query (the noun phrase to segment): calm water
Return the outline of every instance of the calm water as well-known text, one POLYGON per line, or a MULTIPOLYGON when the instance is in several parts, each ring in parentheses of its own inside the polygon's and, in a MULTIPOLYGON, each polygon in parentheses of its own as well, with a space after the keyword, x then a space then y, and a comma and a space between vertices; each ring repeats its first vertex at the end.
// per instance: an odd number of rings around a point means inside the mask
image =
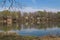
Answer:
POLYGON ((0 23, 0 32, 11 31, 13 31, 22 36, 44 36, 49 35, 60 36, 60 23, 54 22, 48 22, 50 23, 46 23, 34 24, 30 23, 32 24, 28 23, 22 24, 16 23, 8 25, 0 23))

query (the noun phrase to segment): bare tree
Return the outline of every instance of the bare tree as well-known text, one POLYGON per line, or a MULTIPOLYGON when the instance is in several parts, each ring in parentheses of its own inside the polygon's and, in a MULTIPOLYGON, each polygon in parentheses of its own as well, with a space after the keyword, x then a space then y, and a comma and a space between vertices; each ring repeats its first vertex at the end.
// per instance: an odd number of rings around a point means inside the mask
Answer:
POLYGON ((1 0, 0 5, 0 7, 5 7, 7 5, 7 1, 9 3, 8 6, 9 9, 15 7, 13 6, 18 7, 22 8, 21 7, 21 5, 19 1, 20 0, 1 0))

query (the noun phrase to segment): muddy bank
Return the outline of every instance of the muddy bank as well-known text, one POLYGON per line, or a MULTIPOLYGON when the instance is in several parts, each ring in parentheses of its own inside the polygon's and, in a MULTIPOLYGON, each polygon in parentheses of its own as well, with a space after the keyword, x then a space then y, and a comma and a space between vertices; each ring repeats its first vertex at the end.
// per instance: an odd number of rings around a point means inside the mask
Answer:
POLYGON ((1 32, 0 35, 0 40, 60 40, 60 37, 56 36, 46 36, 40 37, 28 36, 23 36, 17 35, 17 34, 13 32, 14 33, 11 33, 7 34, 9 33, 6 34, 1 32))

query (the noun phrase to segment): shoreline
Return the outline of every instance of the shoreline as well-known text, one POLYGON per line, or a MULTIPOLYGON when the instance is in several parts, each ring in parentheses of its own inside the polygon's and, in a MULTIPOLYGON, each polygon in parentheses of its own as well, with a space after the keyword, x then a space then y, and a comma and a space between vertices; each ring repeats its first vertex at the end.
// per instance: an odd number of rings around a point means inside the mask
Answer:
POLYGON ((6 33, 8 34, 2 33, 0 33, 0 40, 60 40, 60 37, 56 36, 44 36, 40 37, 30 36, 23 36, 17 35, 17 34, 13 32, 14 33, 8 33, 10 34, 6 33))

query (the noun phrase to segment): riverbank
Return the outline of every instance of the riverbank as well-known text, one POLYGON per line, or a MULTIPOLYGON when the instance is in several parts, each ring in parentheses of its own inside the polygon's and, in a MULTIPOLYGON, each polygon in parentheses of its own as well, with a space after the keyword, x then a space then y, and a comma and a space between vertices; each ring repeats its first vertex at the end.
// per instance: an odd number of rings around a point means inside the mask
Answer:
POLYGON ((0 40, 60 40, 60 37, 56 36, 46 36, 40 37, 28 36, 23 36, 17 35, 17 34, 13 32, 13 33, 6 34, 4 33, 0 33, 0 40))

